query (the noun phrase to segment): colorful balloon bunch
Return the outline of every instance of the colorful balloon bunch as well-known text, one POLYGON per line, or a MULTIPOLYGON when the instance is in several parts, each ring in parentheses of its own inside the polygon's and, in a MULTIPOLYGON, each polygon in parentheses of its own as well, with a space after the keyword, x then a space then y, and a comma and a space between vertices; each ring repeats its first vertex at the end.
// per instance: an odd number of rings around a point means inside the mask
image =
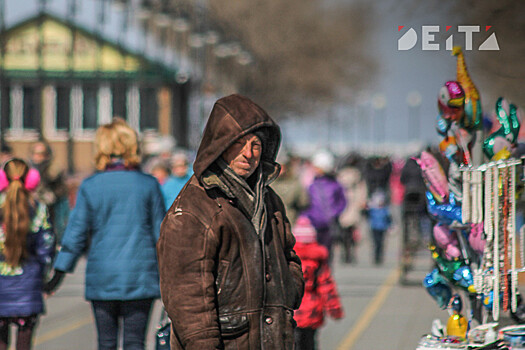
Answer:
MULTIPOLYGON (((471 294, 477 293, 474 287, 474 279, 470 265, 474 260, 480 267, 486 244, 483 223, 478 214, 470 219, 471 208, 472 203, 481 203, 471 198, 480 198, 480 180, 472 180, 466 170, 462 176, 462 167, 480 166, 482 161, 481 150, 490 161, 503 160, 509 158, 518 147, 518 138, 520 127, 520 118, 518 108, 501 97, 496 101, 495 112, 500 126, 483 141, 479 132, 482 125, 482 113, 480 95, 469 75, 461 48, 455 46, 451 52, 457 59, 457 73, 456 80, 446 82, 439 92, 437 102, 439 113, 437 120, 437 131, 442 137, 439 147, 440 151, 450 162, 449 172, 446 177, 437 160, 431 154, 423 152, 417 161, 421 168, 428 190, 426 194, 428 211, 437 222, 433 230, 433 237, 435 245, 431 246, 432 255, 437 267, 425 277, 423 284, 441 308, 445 308, 452 295, 452 288, 461 289, 471 294), (462 204, 464 208, 464 218, 462 218, 462 204)), ((491 307, 494 291, 483 296, 483 305, 491 307)), ((476 204, 474 212, 479 213, 479 204, 476 204)))
POLYGON ((463 164, 472 165, 471 153, 473 144, 476 140, 475 132, 481 128, 482 112, 480 97, 478 90, 472 81, 467 69, 463 53, 460 47, 453 47, 452 54, 457 57, 457 72, 456 81, 448 81, 440 90, 438 97, 438 108, 440 113, 437 119, 437 131, 443 138, 440 144, 440 148, 443 154, 452 162, 458 165, 463 164))
POLYGON ((422 152, 420 158, 415 158, 416 162, 420 165, 427 189, 426 195, 428 212, 432 215, 437 222, 433 230, 433 235, 436 246, 431 247, 433 258, 439 268, 426 276, 424 284, 430 294, 441 304, 441 299, 448 286, 446 282, 470 292, 474 291, 472 274, 461 249, 458 235, 463 235, 462 230, 452 229, 448 226, 462 222, 461 211, 461 206, 456 202, 454 193, 449 193, 447 180, 443 170, 433 155, 427 152, 422 152))
POLYGON ((470 241, 476 244, 475 252, 484 245, 478 241, 482 236, 478 226, 467 225, 452 229, 451 226, 457 226, 462 223, 462 183, 460 167, 464 165, 472 166, 472 148, 476 140, 476 132, 481 128, 482 112, 479 93, 469 75, 461 48, 454 47, 452 53, 457 59, 457 75, 455 81, 447 81, 440 90, 437 101, 439 112, 437 120, 437 132, 443 137, 439 145, 440 151, 450 162, 448 177, 438 176, 439 172, 432 169, 426 155, 422 154, 420 164, 427 186, 427 204, 429 212, 437 222, 433 231, 433 237, 436 245, 431 247, 433 258, 438 268, 431 272, 425 279, 424 284, 431 296, 443 307, 441 299, 451 293, 445 291, 449 284, 471 293, 475 292, 473 285, 473 276, 469 264, 470 260, 468 255, 471 250, 465 247, 470 241), (443 183, 447 183, 447 191, 442 191, 443 183))

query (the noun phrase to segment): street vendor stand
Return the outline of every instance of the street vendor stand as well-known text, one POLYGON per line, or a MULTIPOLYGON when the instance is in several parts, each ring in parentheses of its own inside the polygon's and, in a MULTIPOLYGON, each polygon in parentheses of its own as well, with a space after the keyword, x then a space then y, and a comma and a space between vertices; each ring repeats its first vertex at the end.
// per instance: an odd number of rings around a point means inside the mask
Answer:
POLYGON ((439 113, 437 129, 441 136, 440 153, 450 162, 449 173, 445 174, 434 154, 424 151, 416 160, 420 166, 428 189, 427 196, 428 211, 435 222, 430 249, 436 268, 425 277, 423 285, 441 308, 448 309, 451 315, 445 327, 437 324, 433 325, 431 334, 422 338, 416 350, 439 349, 507 349, 525 349, 525 325, 525 308, 522 304, 518 288, 518 274, 525 271, 525 232, 517 227, 516 201, 521 195, 524 179, 524 158, 515 152, 520 125, 518 108, 500 97, 494 106, 498 125, 485 133, 489 136, 483 138, 481 105, 479 93, 469 76, 461 49, 456 47, 451 51, 457 58, 457 81, 449 81, 441 88, 438 98, 439 113), (498 329, 498 320, 503 312, 508 312, 517 324, 498 329))

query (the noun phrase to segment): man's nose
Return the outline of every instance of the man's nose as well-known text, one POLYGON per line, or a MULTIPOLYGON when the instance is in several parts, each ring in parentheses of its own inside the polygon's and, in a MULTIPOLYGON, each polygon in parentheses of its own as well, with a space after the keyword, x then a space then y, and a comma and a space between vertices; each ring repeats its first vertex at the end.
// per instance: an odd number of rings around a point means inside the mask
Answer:
POLYGON ((252 158, 253 154, 252 149, 252 145, 249 143, 248 143, 244 146, 243 151, 243 155, 248 159, 252 158))

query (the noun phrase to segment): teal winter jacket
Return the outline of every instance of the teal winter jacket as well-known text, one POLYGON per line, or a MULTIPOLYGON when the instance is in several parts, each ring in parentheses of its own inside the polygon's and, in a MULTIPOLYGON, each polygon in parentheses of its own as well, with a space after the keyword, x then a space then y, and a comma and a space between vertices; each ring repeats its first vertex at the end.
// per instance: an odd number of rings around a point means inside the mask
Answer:
POLYGON ((160 297, 158 268, 156 252, 156 243, 159 237, 160 228, 165 212, 164 204, 160 186, 155 178, 136 170, 111 170, 98 173, 84 180, 78 191, 75 208, 72 210, 62 242, 62 246, 54 265, 55 269, 66 272, 72 272, 80 256, 87 251, 85 295, 87 300, 134 300, 160 297))

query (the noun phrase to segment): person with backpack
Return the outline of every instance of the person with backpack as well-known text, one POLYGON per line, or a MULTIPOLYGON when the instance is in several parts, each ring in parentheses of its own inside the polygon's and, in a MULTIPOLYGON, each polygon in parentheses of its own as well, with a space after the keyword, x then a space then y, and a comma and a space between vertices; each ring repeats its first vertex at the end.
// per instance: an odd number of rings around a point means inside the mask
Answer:
POLYGON ((1 209, 0 242, 0 350, 5 350, 9 348, 10 324, 17 327, 16 350, 31 350, 34 331, 40 315, 44 313, 43 288, 43 277, 55 254, 55 236, 48 220, 48 213, 46 205, 35 200, 31 192, 35 190, 40 181, 40 175, 36 169, 29 168, 28 164, 22 159, 14 158, 7 161, 0 172, 0 205, 1 209))
POLYGON ((332 276, 330 268, 328 264, 328 252, 327 248, 317 243, 316 239, 317 233, 307 216, 301 214, 292 230, 296 239, 295 251, 300 258, 302 263, 303 274, 305 281, 305 291, 302 302, 299 308, 295 313, 295 317, 297 324, 295 331, 295 350, 313 350, 317 348, 316 343, 316 337, 318 329, 323 325, 325 313, 334 319, 339 319, 343 318, 344 314, 337 288, 335 281, 332 276))

